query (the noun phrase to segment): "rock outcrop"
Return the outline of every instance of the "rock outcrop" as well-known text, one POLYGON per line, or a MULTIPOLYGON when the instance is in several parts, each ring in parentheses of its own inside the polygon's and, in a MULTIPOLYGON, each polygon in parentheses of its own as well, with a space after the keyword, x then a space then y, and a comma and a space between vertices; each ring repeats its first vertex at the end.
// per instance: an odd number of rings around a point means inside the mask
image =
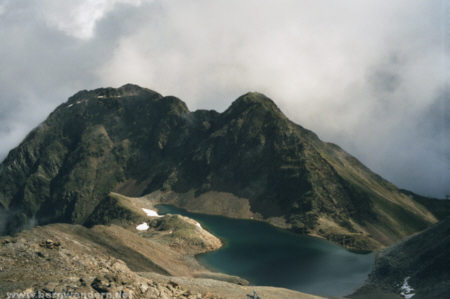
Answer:
POLYGON ((448 297, 450 290, 450 218, 446 218, 426 230, 407 239, 400 243, 385 250, 377 257, 374 269, 370 275, 368 280, 363 287, 350 297, 355 299, 374 298, 374 294, 378 293, 380 298, 393 298, 436 299, 448 297))
POLYGON ((281 299, 285 298, 312 299, 320 297, 280 288, 249 286, 242 285, 243 279, 234 278, 239 284, 216 280, 231 280, 233 277, 208 271, 195 262, 193 258, 180 253, 166 245, 118 226, 96 226, 90 229, 78 225, 54 224, 23 231, 14 237, 0 237, 0 298, 149 298, 168 299, 175 298, 198 299, 245 298, 255 292, 265 299, 281 299), (205 276, 209 272, 214 279, 196 278, 197 274, 205 276))

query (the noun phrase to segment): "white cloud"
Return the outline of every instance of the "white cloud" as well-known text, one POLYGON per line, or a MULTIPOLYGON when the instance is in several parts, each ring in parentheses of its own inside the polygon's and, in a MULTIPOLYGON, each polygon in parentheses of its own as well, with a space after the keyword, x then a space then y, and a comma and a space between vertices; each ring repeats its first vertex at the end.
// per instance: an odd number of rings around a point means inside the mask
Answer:
POLYGON ((0 144, 0 153, 12 147, 38 119, 43 119, 52 107, 80 89, 136 83, 162 93, 175 95, 186 101, 190 109, 207 108, 223 110, 237 97, 250 90, 260 91, 273 98, 284 112, 296 122, 317 132, 322 139, 340 144, 374 170, 399 185, 419 192, 441 196, 448 192, 448 136, 444 119, 446 107, 442 98, 449 94, 448 86, 449 52, 444 40, 446 29, 445 0, 347 1, 268 0, 226 1, 145 0, 41 1, 11 0, 0 20, 0 39, 9 41, 0 48, 0 103, 1 123, 8 123, 10 130, 0 131, 0 138, 10 141, 0 144), (34 111, 25 103, 33 103, 47 108, 34 111), (13 99, 22 105, 4 105, 13 99))
MULTIPOLYGON (((333 139, 337 134, 357 132, 361 126, 373 126, 382 113, 383 123, 394 129, 405 121, 411 122, 436 98, 436 93, 445 83, 445 77, 439 77, 441 56, 446 55, 435 41, 430 41, 428 35, 433 25, 423 21, 417 26, 416 19, 431 9, 421 1, 417 1, 405 11, 406 0, 387 3, 351 1, 333 3, 294 1, 283 1, 283 5, 270 1, 232 1, 213 3, 206 1, 171 1, 160 3, 164 14, 156 15, 149 9, 149 22, 142 24, 132 33, 122 38, 114 50, 112 59, 105 62, 98 75, 105 85, 120 85, 129 81, 153 88, 163 93, 175 94, 187 101, 191 108, 202 108, 206 107, 224 109, 232 98, 249 90, 259 90, 273 97, 286 112, 297 121, 316 130, 323 136, 333 139), (399 80, 390 83, 386 80, 399 80)), ((385 134, 385 125, 381 124, 379 134, 385 134)))
POLYGON ((117 4, 125 4, 139 6, 144 0, 67 0, 63 1, 53 0, 41 0, 39 4, 39 11, 41 16, 47 23, 50 27, 54 27, 73 37, 85 40, 92 38, 94 35, 96 24, 109 12, 114 9, 117 4))
MULTIPOLYGON (((446 86, 448 80, 443 73, 442 61, 448 61, 449 55, 442 46, 442 41, 439 36, 440 5, 419 1, 370 2, 350 1, 332 3, 301 1, 230 1, 211 4, 207 1, 171 1, 161 3, 163 14, 156 16, 149 11, 150 22, 143 24, 136 31, 120 40, 111 60, 105 62, 98 75, 105 85, 120 85, 129 81, 147 86, 166 94, 174 94, 186 101, 192 109, 208 107, 223 110, 229 105, 230 100, 249 90, 261 91, 272 97, 291 118, 303 125, 316 131, 324 139, 336 142, 359 157, 373 169, 405 187, 412 188, 417 185, 420 175, 412 179, 411 163, 421 170, 425 193, 442 194, 443 190, 429 179, 429 174, 437 169, 418 162, 418 158, 434 160, 436 164, 448 162, 442 155, 437 158, 438 148, 426 146, 425 136, 417 132, 418 118, 426 112, 446 86), (401 152, 413 151, 406 155, 401 152)), ((440 185, 448 178, 448 170, 439 169, 440 185)))

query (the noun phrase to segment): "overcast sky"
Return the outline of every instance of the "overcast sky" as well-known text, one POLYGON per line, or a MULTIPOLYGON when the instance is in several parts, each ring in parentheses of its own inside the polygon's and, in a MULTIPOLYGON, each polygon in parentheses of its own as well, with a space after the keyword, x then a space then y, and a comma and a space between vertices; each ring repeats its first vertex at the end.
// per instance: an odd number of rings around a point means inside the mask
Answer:
POLYGON ((450 114, 449 105, 450 33, 449 26, 450 4, 444 0, 359 1, 251 0, 198 1, 94 0, 0 0, 0 160, 57 106, 79 90, 135 83, 167 95, 174 95, 185 101, 192 110, 201 108, 222 111, 238 96, 248 91, 260 91, 271 97, 292 120, 316 132, 322 140, 337 143, 373 170, 397 185, 422 194, 442 197, 450 192, 450 114))

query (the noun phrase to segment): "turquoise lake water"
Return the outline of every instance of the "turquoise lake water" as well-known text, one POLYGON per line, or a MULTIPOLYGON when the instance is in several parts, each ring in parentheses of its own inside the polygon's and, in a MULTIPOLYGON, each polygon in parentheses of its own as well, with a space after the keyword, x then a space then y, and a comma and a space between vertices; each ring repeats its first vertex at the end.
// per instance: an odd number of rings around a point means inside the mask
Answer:
POLYGON ((276 228, 266 223, 257 221, 233 219, 219 216, 191 213, 185 210, 166 205, 157 205, 160 214, 180 214, 195 219, 206 229, 224 241, 226 245, 219 250, 196 256, 198 261, 209 269, 242 277, 254 285, 276 286, 324 296, 342 296, 347 295, 362 285, 372 269, 375 254, 362 254, 354 253, 321 239, 304 236, 300 236, 290 232, 276 228))

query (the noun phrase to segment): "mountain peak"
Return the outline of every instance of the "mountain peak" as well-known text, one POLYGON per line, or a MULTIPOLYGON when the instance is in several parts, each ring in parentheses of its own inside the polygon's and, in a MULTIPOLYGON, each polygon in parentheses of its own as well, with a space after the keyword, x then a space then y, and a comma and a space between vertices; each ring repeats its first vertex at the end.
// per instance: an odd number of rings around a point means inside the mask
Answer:
POLYGON ((81 100, 97 99, 118 98, 124 98, 144 95, 156 96, 160 98, 163 97, 154 91, 146 88, 143 88, 137 85, 133 84, 126 84, 118 88, 107 87, 105 88, 99 88, 92 90, 82 90, 76 93, 76 94, 69 98, 69 103, 78 102, 81 100))
POLYGON ((123 91, 132 90, 141 90, 145 89, 135 84, 128 83, 118 88, 120 90, 125 90, 123 91))
POLYGON ((235 100, 233 104, 237 103, 242 104, 251 105, 258 104, 262 105, 267 108, 275 109, 279 110, 276 104, 269 98, 265 95, 261 93, 257 92, 249 92, 241 96, 236 100, 235 100))
POLYGON ((227 114, 241 113, 250 109, 261 109, 263 110, 277 113, 282 114, 282 113, 273 100, 272 100, 265 95, 261 93, 257 92, 249 92, 237 98, 225 112, 227 114))

